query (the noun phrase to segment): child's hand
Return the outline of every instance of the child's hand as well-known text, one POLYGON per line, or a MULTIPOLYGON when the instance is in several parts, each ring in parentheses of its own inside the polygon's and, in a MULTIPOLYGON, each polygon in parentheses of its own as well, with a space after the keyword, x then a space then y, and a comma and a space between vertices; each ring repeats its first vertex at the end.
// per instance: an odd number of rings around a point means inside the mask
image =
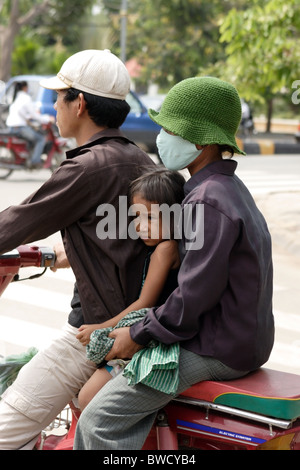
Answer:
POLYGON ((85 347, 90 341, 90 336, 92 332, 96 329, 98 325, 82 325, 78 330, 79 332, 76 337, 85 347))

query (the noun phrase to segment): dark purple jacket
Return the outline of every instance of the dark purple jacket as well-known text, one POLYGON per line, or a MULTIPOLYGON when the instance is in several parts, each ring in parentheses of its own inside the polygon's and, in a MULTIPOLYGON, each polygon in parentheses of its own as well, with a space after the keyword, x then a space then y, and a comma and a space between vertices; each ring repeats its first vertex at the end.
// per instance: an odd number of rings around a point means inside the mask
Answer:
POLYGON ((268 360, 274 342, 274 326, 272 310, 272 261, 270 236, 265 220, 246 187, 234 173, 237 163, 231 160, 225 160, 208 165, 192 177, 185 185, 186 198, 183 202, 184 212, 190 204, 192 208, 193 228, 203 246, 197 249, 192 244, 188 245, 187 234, 183 232, 183 238, 180 244, 183 258, 178 277, 178 287, 161 307, 150 309, 144 320, 132 326, 130 331, 132 339, 140 344, 147 344, 152 337, 166 344, 180 341, 182 347, 201 355, 214 357, 233 368, 244 371, 255 369, 268 360), (201 203, 203 212, 196 210, 201 203))

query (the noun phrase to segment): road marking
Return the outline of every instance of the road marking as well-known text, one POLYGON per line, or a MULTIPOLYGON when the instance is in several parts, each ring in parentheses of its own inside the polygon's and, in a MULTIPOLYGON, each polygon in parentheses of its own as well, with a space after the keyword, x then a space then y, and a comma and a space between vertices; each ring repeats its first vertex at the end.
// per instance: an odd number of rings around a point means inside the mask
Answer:
POLYGON ((291 344, 285 344, 275 341, 274 347, 271 354, 268 362, 263 366, 265 367, 273 369, 296 374, 300 374, 300 340, 291 344))
POLYGON ((49 290, 18 283, 13 284, 9 285, 5 292, 2 294, 2 299, 12 300, 12 301, 25 303, 33 306, 43 308, 49 310, 53 310, 59 312, 65 312, 70 310, 70 303, 71 299, 70 295, 60 293, 49 290))
POLYGON ((264 365, 267 367, 291 373, 300 374, 300 339, 290 339, 289 342, 280 340, 277 338, 283 333, 285 333, 286 338, 291 338, 295 337, 295 333, 300 333, 300 328, 299 315, 294 314, 274 309, 275 331, 275 337, 274 346, 269 361, 264 365))
POLYGON ((61 330, 45 326, 39 325, 35 323, 9 317, 4 315, 0 315, 0 344, 3 343, 3 349, 5 349, 5 343, 13 344, 24 347, 24 352, 27 348, 34 347, 38 349, 42 349, 48 345, 60 334, 61 330))
POLYGON ((267 155, 274 154, 275 147, 275 143, 274 142, 269 140, 265 140, 261 139, 262 140, 258 140, 258 142, 260 149, 260 153, 264 155, 267 155))
POLYGON ((275 177, 270 178, 270 176, 259 172, 237 172, 238 175, 247 187, 251 193, 255 195, 262 194, 266 194, 272 192, 295 192, 300 191, 300 180, 298 175, 279 175, 275 177))
MULTIPOLYGON (((299 332, 300 334, 300 324, 299 315, 285 312, 276 310, 275 309, 273 313, 274 315, 276 328, 286 329, 293 332, 299 332)), ((300 361, 299 363, 299 368, 300 366, 300 361)))
MULTIPOLYGON (((49 344, 55 337, 59 335, 71 309, 70 304, 73 293, 73 285, 74 277, 71 270, 59 270, 55 273, 48 270, 42 278, 35 280, 11 283, 3 294, 0 300, 0 355, 4 356, 25 351, 30 347, 36 347, 41 349, 49 344), (59 292, 53 288, 53 285, 59 286, 59 292), (53 278, 59 282, 54 284, 53 278)), ((26 278, 25 269, 20 274, 26 278)), ((33 274, 32 269, 30 274, 33 274)))

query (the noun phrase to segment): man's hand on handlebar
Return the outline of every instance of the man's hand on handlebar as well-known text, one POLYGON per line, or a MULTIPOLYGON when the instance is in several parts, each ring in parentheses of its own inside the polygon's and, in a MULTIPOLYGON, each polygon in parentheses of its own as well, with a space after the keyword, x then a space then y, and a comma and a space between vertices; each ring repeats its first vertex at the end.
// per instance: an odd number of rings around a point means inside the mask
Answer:
POLYGON ((58 244, 54 246, 54 251, 56 255, 56 258, 54 266, 50 269, 55 272, 57 269, 68 268, 70 267, 64 248, 63 244, 62 243, 58 243, 58 244))

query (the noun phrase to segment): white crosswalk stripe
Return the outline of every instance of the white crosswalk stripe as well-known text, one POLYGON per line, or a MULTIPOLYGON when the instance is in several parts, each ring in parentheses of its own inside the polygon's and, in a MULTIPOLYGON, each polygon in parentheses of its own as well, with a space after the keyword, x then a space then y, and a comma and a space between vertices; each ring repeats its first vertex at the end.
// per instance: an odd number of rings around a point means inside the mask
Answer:
POLYGON ((34 280, 21 282, 11 283, 2 295, 0 302, 0 355, 4 356, 25 351, 30 347, 34 347, 41 349, 49 344, 60 332, 67 319, 70 309, 70 302, 72 297, 74 278, 71 270, 60 270, 53 274, 49 269, 42 278, 34 280))
POLYGON ((275 328, 275 343, 269 360, 265 367, 267 367, 288 372, 300 374, 300 326, 299 315, 284 312, 278 310, 274 310, 275 328))
POLYGON ((238 170, 237 173, 253 195, 257 195, 266 194, 272 192, 279 192, 300 191, 300 180, 299 175, 295 174, 290 174, 286 173, 283 175, 276 175, 271 177, 263 172, 257 171, 249 171, 245 172, 241 170, 238 170))
POLYGON ((70 298, 68 295, 55 292, 49 293, 49 290, 26 284, 19 283, 15 283, 10 285, 6 292, 4 293, 3 298, 18 302, 22 299, 22 301, 31 305, 35 307, 44 308, 46 307, 49 310, 53 310, 59 312, 64 311, 69 308, 70 304, 70 298))
MULTIPOLYGON (((35 347, 40 350, 46 346, 59 335, 59 329, 48 327, 31 322, 13 318, 4 315, 0 315, 0 345, 2 342, 2 349, 5 349, 5 343, 22 347, 25 350, 31 347, 35 347)), ((5 356, 14 353, 11 351, 1 355, 5 356)))

